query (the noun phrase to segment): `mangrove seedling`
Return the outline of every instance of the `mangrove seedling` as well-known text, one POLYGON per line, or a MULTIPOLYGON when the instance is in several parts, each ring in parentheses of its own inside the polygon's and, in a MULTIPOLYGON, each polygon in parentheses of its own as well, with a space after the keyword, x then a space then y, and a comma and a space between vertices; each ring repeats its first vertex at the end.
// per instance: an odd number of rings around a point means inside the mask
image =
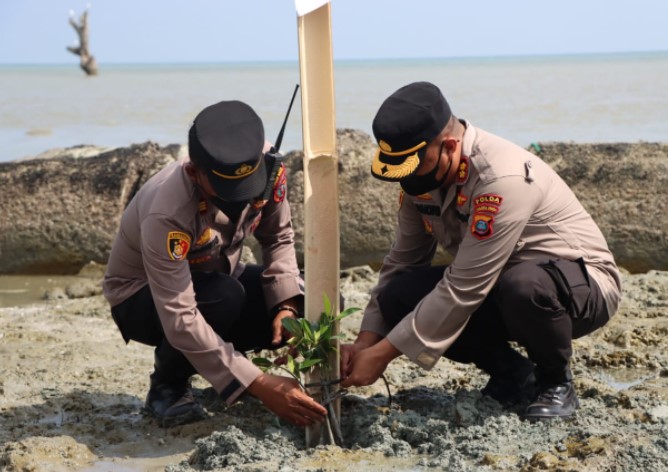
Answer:
POLYGON ((332 387, 339 383, 341 379, 333 379, 329 359, 330 355, 336 353, 336 340, 341 338, 341 334, 336 334, 336 324, 344 318, 360 310, 360 308, 348 308, 336 314, 329 298, 325 294, 323 298, 324 308, 318 321, 310 321, 304 318, 284 318, 282 322, 283 326, 293 336, 286 342, 289 347, 288 352, 284 357, 284 362, 279 363, 264 357, 256 357, 251 360, 264 371, 271 369, 280 369, 287 372, 296 379, 305 392, 308 388, 321 388, 321 404, 326 407, 328 412, 327 423, 329 435, 337 445, 342 446, 343 441, 333 405, 334 400, 345 394, 346 390, 338 390, 332 393, 332 387), (304 376, 315 369, 319 369, 320 375, 320 381, 315 384, 304 384, 304 376))

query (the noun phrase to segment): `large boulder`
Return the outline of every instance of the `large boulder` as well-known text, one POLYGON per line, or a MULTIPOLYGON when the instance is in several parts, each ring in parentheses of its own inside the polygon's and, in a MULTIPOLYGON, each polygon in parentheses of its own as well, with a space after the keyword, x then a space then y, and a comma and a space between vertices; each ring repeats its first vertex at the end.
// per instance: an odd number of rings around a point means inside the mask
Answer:
POLYGON ((668 270, 668 234, 664 220, 668 211, 668 144, 645 143, 585 144, 541 143, 529 148, 552 166, 570 186, 601 229, 618 264, 631 272, 645 272, 651 269, 668 270))
MULTIPOLYGON (((184 151, 180 145, 161 147, 151 142, 100 153, 88 158, 92 151, 72 148, 43 159, 0 164, 0 273, 33 273, 74 274, 90 261, 105 263, 123 211, 138 188, 152 175, 184 151)), ((668 270, 668 233, 663 229, 662 218, 668 210, 665 188, 668 180, 668 145, 649 143, 625 144, 583 144, 539 143, 530 148, 548 162, 572 187, 584 205, 600 226, 619 264, 633 272, 643 272, 651 269, 668 270)), ((368 264, 374 266, 381 262, 393 239, 398 205, 399 185, 381 182, 371 176, 369 168, 375 145, 370 136, 359 130, 341 129, 336 133, 339 174, 340 242, 341 268, 368 264)), ((287 154, 285 158, 299 261, 303 264, 303 152, 294 151, 287 154)), ((251 240, 251 247, 257 255, 257 245, 251 240)))
POLYGON ((176 157, 179 146, 163 148, 155 144, 147 143, 101 153, 92 157, 83 157, 76 147, 49 158, 0 163, 0 273, 43 274, 75 274, 91 260, 105 264, 123 211, 138 188, 154 173, 176 157))

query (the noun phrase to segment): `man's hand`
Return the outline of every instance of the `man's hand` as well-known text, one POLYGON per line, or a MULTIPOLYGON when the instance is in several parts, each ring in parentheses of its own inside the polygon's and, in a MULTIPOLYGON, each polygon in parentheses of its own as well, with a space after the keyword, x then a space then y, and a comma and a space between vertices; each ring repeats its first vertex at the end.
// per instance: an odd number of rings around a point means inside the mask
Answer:
POLYGON ((266 407, 280 417, 298 426, 305 426, 323 422, 328 411, 303 391, 296 380, 287 377, 277 376, 265 373, 259 376, 247 389, 249 393, 261 400, 266 407))
POLYGON ((370 385, 377 381, 386 369, 389 362, 402 354, 384 338, 383 340, 370 347, 363 349, 356 353, 352 359, 352 365, 349 374, 341 383, 341 387, 346 388, 352 386, 365 386, 370 385))
POLYGON ((356 354, 365 349, 374 345, 382 339, 381 335, 368 331, 363 331, 359 333, 354 344, 344 344, 340 346, 340 369, 342 378, 344 379, 348 377, 353 367, 353 360, 356 354))
POLYGON ((283 318, 296 318, 293 312, 287 310, 283 310, 278 312, 273 321, 272 326, 273 335, 272 340, 272 344, 276 346, 280 345, 282 341, 287 341, 292 335, 288 330, 283 327, 282 322, 283 318))

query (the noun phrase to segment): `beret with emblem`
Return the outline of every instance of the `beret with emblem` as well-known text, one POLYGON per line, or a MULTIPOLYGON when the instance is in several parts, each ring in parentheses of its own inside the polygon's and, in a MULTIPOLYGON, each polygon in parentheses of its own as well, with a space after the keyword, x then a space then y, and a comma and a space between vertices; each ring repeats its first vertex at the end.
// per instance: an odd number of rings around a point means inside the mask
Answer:
POLYGON ((233 202, 248 201, 262 193, 267 183, 268 175, 263 152, 264 142, 264 130, 262 121, 250 106, 240 101, 222 101, 204 109, 196 116, 190 129, 188 142, 190 159, 198 169, 205 171, 209 181, 217 196, 226 201, 233 202))
POLYGON ((372 162, 371 171, 374 176, 382 180, 391 181, 399 181, 411 175, 417 169, 430 141, 440 134, 452 116, 449 105, 438 87, 428 82, 414 82, 397 90, 382 103, 373 121, 372 127, 375 138, 379 146, 372 162))

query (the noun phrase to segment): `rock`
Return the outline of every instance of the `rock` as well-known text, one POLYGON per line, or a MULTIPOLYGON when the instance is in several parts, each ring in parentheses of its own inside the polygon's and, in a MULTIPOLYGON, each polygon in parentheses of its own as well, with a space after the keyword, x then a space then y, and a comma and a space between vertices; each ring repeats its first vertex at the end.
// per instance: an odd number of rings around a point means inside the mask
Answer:
POLYGON ((64 289, 60 287, 56 287, 46 291, 42 299, 51 301, 56 300, 64 300, 68 298, 68 297, 64 289))
POLYGON ((668 214, 668 198, 666 192, 668 185, 668 144, 650 143, 575 144, 558 143, 540 143, 538 150, 530 148, 553 167, 570 186, 601 229, 618 264, 631 272, 645 272, 651 269, 668 270, 668 236, 663 223, 663 215, 668 214))
POLYGON ((105 264, 123 211, 134 194, 147 179, 166 164, 174 160, 179 146, 164 148, 149 142, 113 150, 84 159, 66 154, 50 159, 38 159, 0 164, 0 273, 43 274, 75 274, 90 260, 105 264))
MULTIPOLYGON (((45 151, 32 158, 33 159, 50 159, 67 157, 71 157, 76 159, 81 158, 86 158, 96 156, 104 152, 112 150, 114 148, 110 148, 88 145, 78 145, 67 148, 56 148, 45 151)), ((23 162, 30 159, 20 159, 23 162)))
MULTIPOLYGON (((124 208, 143 183, 160 168, 184 154, 184 146, 175 145, 164 147, 149 142, 102 152, 90 145, 47 151, 35 159, 0 164, 0 274, 75 274, 90 260, 103 265, 106 261, 124 208)), ((668 199, 663 197, 668 180, 668 145, 652 143, 581 144, 565 143, 539 143, 529 147, 555 169, 573 189, 585 207, 598 223, 619 265, 633 272, 643 272, 651 269, 668 270, 668 232, 663 230, 661 215, 668 213, 668 199)), ((341 268, 369 265, 377 269, 393 241, 400 186, 379 181, 371 176, 369 168, 375 145, 371 137, 360 130, 340 129, 336 132, 339 175, 340 257, 341 268)), ((303 152, 294 150, 285 156, 298 260, 303 267, 303 152)), ((257 260, 261 260, 256 242, 251 237, 249 246, 257 260)), ((450 257, 441 251, 436 256, 441 261, 447 261, 450 257)))
POLYGON ((77 274, 79 277, 83 277, 98 280, 102 280, 106 269, 106 265, 98 263, 91 261, 83 267, 81 269, 77 274))
POLYGON ((102 288, 100 282, 90 279, 82 278, 82 280, 74 282, 68 285, 65 290, 67 297, 71 299, 76 298, 84 298, 102 294, 102 288))
POLYGON ((534 454, 530 460, 530 465, 540 470, 554 470, 559 463, 559 459, 554 455, 550 453, 546 452, 539 452, 534 454))

